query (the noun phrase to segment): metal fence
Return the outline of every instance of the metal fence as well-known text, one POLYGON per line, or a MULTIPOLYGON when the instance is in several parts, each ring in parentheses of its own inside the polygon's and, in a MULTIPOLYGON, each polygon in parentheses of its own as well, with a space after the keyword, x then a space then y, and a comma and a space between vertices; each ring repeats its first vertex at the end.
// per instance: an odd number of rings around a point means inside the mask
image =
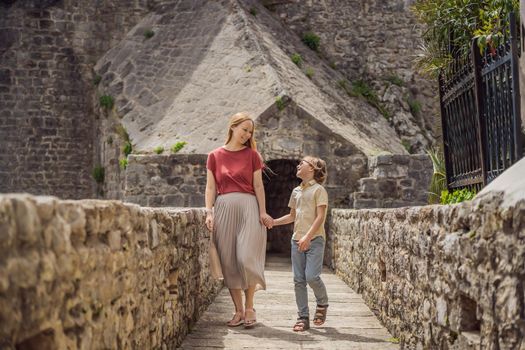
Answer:
POLYGON ((510 14, 510 38, 502 45, 495 49, 488 49, 482 54, 474 40, 468 57, 455 59, 450 66, 440 74, 439 81, 440 102, 447 184, 450 190, 467 187, 478 190, 484 186, 522 157, 522 148, 519 87, 518 54, 518 37, 514 14, 510 14))

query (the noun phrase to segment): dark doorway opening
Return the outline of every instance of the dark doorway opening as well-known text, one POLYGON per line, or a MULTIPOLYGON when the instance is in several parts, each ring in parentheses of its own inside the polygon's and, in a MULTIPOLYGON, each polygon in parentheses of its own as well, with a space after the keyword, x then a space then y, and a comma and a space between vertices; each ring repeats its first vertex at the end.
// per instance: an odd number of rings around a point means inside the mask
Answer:
MULTIPOLYGON (((290 210, 288 204, 291 192, 301 182, 296 176, 296 167, 299 160, 281 159, 267 162, 267 166, 270 170, 266 171, 263 177, 265 189, 267 213, 274 218, 288 214, 290 210)), ((293 228, 292 224, 275 227, 268 231, 267 242, 267 252, 270 253, 290 255, 290 244, 293 228)))

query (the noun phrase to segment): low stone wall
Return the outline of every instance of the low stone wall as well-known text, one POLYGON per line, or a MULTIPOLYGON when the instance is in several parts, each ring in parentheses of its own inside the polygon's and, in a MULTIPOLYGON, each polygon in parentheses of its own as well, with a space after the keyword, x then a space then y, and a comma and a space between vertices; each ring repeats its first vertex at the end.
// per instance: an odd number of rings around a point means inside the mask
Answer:
POLYGON ((484 199, 452 206, 432 206, 392 209, 356 210, 332 210, 331 230, 335 240, 335 265, 337 274, 359 292, 392 333, 400 339, 405 348, 430 349, 480 349, 521 349, 525 347, 524 289, 525 283, 525 199, 503 208, 501 196, 493 195, 484 199))
POLYGON ((387 154, 371 157, 369 159, 368 166, 369 176, 359 179, 359 191, 352 194, 351 201, 355 209, 372 208, 390 208, 407 206, 424 205, 428 203, 428 193, 433 172, 433 167, 430 159, 426 154, 408 155, 396 155, 387 154))
POLYGON ((203 207, 206 182, 206 165, 207 155, 203 154, 144 155, 132 155, 128 156, 128 166, 126 170, 126 181, 124 199, 129 202, 152 207, 168 206, 183 207, 203 207))
POLYGON ((208 247, 209 237, 204 227, 204 211, 200 209, 154 209, 113 201, 84 200, 80 201, 65 201, 50 197, 34 197, 26 195, 2 195, 0 199, 0 349, 118 349, 125 348, 146 349, 175 348, 219 289, 220 284, 210 278, 208 266, 208 247))

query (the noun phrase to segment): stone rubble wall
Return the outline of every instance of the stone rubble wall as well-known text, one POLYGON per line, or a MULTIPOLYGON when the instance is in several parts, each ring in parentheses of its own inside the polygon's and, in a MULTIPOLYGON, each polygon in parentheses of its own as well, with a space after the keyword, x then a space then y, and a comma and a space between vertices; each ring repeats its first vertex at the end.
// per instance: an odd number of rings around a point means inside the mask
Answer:
POLYGON ((203 207, 206 184, 206 167, 207 155, 197 154, 143 155, 137 155, 131 154, 128 158, 129 163, 126 172, 126 181, 124 197, 126 201, 146 206, 157 207, 163 206, 182 207, 203 207))
POLYGON ((16 194, 0 196, 0 349, 108 349, 127 348, 146 349, 175 348, 219 290, 221 284, 210 277, 208 259, 209 235, 204 226, 204 209, 155 209, 114 201, 99 201, 95 200, 67 201, 51 197, 37 197, 16 194))
POLYGON ((399 337, 405 349, 523 349, 525 345, 524 299, 525 253, 525 201, 521 200, 511 206, 502 208, 502 196, 493 194, 480 200, 449 206, 432 206, 392 209, 333 210, 330 229, 335 240, 335 267, 337 274, 359 293, 395 337, 399 337))
POLYGON ((389 208, 409 206, 424 205, 428 203, 428 193, 433 172, 432 162, 428 156, 423 154, 417 155, 389 155, 385 154, 369 158, 368 167, 369 173, 369 177, 364 177, 359 180, 359 191, 352 193, 351 200, 355 209, 372 208, 389 208))

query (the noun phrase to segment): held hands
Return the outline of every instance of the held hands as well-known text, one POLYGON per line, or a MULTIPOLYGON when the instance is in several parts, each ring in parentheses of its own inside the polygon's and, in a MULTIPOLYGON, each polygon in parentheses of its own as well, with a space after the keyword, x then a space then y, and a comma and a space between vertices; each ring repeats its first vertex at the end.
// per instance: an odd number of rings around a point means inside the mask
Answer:
POLYGON ((271 229, 274 225, 274 219, 266 213, 261 213, 260 216, 260 222, 269 229, 271 229))
POLYGON ((311 238, 310 236, 306 235, 307 236, 303 236, 298 242, 298 250, 302 252, 306 251, 310 248, 311 238))

